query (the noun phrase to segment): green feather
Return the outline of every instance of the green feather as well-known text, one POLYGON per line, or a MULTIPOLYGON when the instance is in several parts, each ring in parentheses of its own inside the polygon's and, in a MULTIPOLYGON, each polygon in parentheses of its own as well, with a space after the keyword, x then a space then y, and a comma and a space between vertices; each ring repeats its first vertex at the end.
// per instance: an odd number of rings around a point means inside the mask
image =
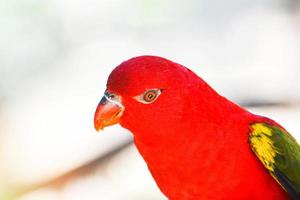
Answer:
POLYGON ((300 147, 296 140, 286 131, 281 128, 263 123, 256 123, 251 125, 251 132, 249 136, 249 141, 251 148, 255 154, 263 164, 270 173, 277 181, 290 195, 294 199, 300 199, 300 147))

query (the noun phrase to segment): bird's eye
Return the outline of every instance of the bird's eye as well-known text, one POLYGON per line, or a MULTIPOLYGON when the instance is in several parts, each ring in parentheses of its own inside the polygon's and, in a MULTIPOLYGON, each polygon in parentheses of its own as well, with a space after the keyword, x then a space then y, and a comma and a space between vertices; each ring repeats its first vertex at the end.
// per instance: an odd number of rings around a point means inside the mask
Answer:
POLYGON ((144 95, 144 98, 145 102, 149 102, 149 103, 154 101, 156 98, 158 94, 157 91, 153 90, 149 90, 151 91, 147 91, 144 95))
POLYGON ((145 91, 143 94, 136 97, 134 98, 138 101, 145 104, 149 104, 154 102, 158 98, 161 93, 162 90, 158 89, 152 89, 145 91))

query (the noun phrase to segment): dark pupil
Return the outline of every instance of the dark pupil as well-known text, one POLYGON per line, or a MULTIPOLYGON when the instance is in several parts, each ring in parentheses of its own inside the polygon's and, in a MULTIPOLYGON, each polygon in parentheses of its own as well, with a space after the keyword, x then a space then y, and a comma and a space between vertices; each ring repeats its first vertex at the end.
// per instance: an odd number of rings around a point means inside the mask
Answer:
POLYGON ((155 98, 155 94, 156 93, 152 92, 146 95, 146 101, 151 101, 155 98))

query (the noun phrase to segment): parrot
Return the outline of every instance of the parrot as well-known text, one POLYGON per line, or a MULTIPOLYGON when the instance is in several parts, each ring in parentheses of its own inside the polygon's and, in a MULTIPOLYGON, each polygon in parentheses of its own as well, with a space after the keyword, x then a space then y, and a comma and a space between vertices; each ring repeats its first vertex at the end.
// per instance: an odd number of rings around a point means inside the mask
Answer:
POLYGON ((108 78, 105 92, 96 109, 94 116, 94 126, 97 131, 118 124, 132 133, 134 144, 145 162, 158 188, 170 200, 300 200, 300 147, 295 138, 279 124, 270 118, 254 114, 218 93, 193 71, 182 65, 162 57, 151 55, 144 55, 135 57, 123 62, 113 69, 108 78))

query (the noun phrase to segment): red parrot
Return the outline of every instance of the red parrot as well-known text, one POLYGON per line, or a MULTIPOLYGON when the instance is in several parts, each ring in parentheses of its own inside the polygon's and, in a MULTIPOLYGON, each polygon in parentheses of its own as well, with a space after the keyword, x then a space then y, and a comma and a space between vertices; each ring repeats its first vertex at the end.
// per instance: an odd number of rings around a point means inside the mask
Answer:
POLYGON ((214 90, 202 79, 186 67, 166 59, 154 56, 141 56, 133 58, 122 63, 113 70, 108 79, 106 91, 95 112, 94 123, 96 130, 119 123, 123 127, 131 131, 134 137, 134 142, 162 193, 171 200, 277 200, 300 199, 300 146, 296 141, 284 128, 274 121, 265 117, 255 115, 220 95, 214 90))

